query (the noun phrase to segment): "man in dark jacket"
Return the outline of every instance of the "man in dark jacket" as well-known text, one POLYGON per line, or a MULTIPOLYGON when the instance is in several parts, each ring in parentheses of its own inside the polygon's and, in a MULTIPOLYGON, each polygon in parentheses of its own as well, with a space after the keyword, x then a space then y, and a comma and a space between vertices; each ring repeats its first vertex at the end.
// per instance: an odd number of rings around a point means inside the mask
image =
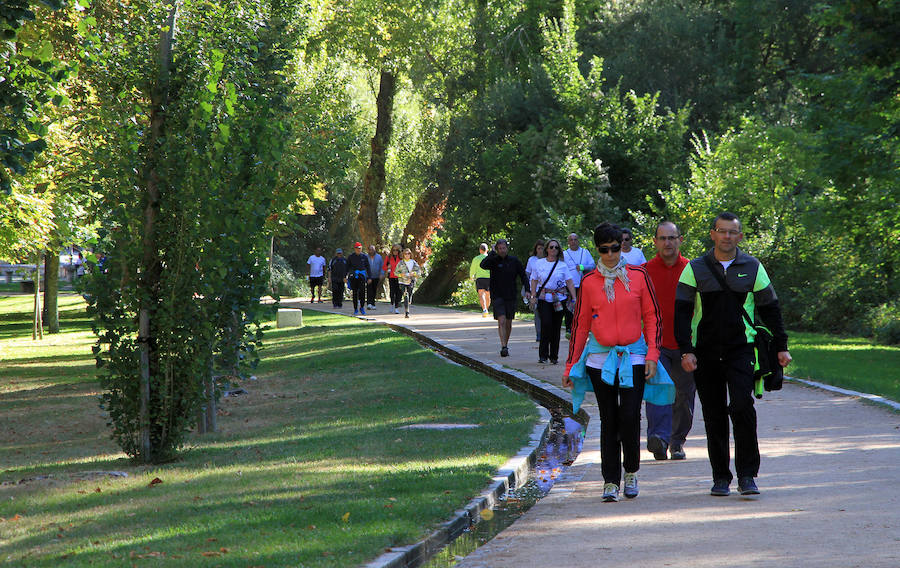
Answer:
MULTIPOLYGON (((504 357, 508 356, 508 342, 515 313, 516 301, 519 295, 519 289, 516 285, 516 277, 520 279, 523 286, 530 290, 527 276, 524 267, 517 257, 508 255, 508 242, 504 239, 499 239, 494 248, 480 263, 480 267, 490 271, 490 295, 492 302, 494 318, 497 320, 501 346, 500 355, 504 357)), ((530 300, 530 292, 525 295, 530 300)))
POLYGON ((344 258, 342 249, 338 248, 335 253, 335 257, 332 258, 328 267, 333 297, 332 296, 333 307, 338 308, 342 307, 344 288, 347 278, 347 260, 344 258))
POLYGON ((709 234, 715 246, 704 256, 691 261, 682 271, 676 291, 674 325, 675 337, 681 352, 681 364, 684 371, 693 372, 706 426, 708 451, 713 473, 712 496, 728 496, 731 480, 728 419, 730 415, 735 441, 735 466, 741 495, 752 495, 760 493, 754 479, 758 474, 760 459, 757 436, 757 422, 753 395, 756 358, 753 346, 755 331, 743 318, 741 304, 752 318, 755 313, 772 332, 777 346, 779 362, 784 368, 791 360, 778 300, 767 273, 757 259, 741 251, 736 245, 743 239, 741 223, 734 214, 725 212, 717 216, 709 234), (723 278, 729 290, 720 285, 716 274, 723 278))
POLYGON ((362 244, 359 242, 354 243, 354 252, 347 258, 348 268, 348 281, 352 294, 352 298, 354 310, 354 315, 365 314, 366 285, 371 281, 369 276, 370 266, 368 255, 363 254, 362 244))

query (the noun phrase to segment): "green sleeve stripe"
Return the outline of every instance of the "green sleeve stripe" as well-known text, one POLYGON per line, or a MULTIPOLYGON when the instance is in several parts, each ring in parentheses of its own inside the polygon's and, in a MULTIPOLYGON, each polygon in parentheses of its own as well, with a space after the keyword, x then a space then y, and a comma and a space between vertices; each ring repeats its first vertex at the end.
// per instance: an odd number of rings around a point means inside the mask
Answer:
POLYGON ((761 263, 758 266, 756 278, 753 289, 753 292, 758 292, 768 287, 771 283, 770 279, 767 273, 761 263))
POLYGON ((696 288, 697 286, 696 280, 693 272, 691 264, 689 263, 684 268, 679 279, 679 283, 683 283, 692 287, 692 288, 696 288))

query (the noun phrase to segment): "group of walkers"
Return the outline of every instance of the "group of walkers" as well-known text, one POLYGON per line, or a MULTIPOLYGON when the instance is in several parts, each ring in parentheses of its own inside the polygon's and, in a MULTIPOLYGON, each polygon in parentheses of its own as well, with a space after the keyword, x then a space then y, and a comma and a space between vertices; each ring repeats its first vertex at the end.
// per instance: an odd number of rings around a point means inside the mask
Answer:
POLYGON ((366 309, 376 310, 376 296, 385 279, 388 281, 391 313, 398 314, 402 302, 404 309, 405 317, 409 318, 409 310, 415 285, 422 274, 422 268, 412 257, 412 251, 408 248, 401 249, 400 245, 393 245, 389 253, 381 255, 373 244, 368 247, 368 254, 363 254, 363 246, 359 241, 353 244, 353 252, 345 257, 342 248, 336 248, 334 257, 330 261, 326 261, 321 248, 316 248, 314 254, 310 256, 307 262, 310 268, 309 278, 311 303, 322 302, 322 290, 326 279, 330 284, 333 308, 343 308, 344 288, 350 291, 355 315, 366 315, 366 309))
MULTIPOLYGON (((741 222, 734 214, 725 212, 714 218, 709 235, 714 245, 706 254, 689 262, 679 251, 684 239, 675 223, 664 220, 657 225, 654 241, 657 253, 649 262, 632 243, 632 232, 607 222, 597 226, 592 237, 600 260, 596 264, 590 252, 580 247, 577 233, 569 235, 565 251, 557 239, 537 240, 525 267, 509 250, 509 243, 501 238, 490 252, 474 258, 470 272, 479 290, 487 286, 499 332, 502 358, 510 355, 508 344, 519 293, 534 312, 539 363, 558 364, 561 329, 565 319, 569 345, 562 386, 572 389, 575 412, 588 391, 595 392, 601 423, 601 469, 604 480, 602 499, 606 502, 618 501, 621 489, 626 498, 637 497, 640 460, 640 408, 645 400, 648 423, 648 449, 657 460, 685 460, 684 444, 693 422, 695 392, 703 409, 713 481, 712 496, 728 496, 734 476, 730 470, 729 419, 734 432, 736 474, 741 495, 759 494, 755 480, 760 466, 754 398, 754 371, 758 364, 753 344, 756 329, 743 313, 754 314, 773 334, 780 366, 787 366, 791 360, 778 300, 766 271, 758 260, 737 248, 743 237, 741 222), (479 283, 478 268, 489 272, 488 281, 479 283)), ((483 314, 487 313, 488 303, 482 303, 483 314)))

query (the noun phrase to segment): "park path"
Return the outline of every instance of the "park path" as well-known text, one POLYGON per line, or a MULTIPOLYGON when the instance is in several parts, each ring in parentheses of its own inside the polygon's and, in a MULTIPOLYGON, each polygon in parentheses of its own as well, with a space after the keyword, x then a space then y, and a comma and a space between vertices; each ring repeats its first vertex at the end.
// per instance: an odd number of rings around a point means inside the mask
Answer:
MULTIPOLYGON (((711 482, 700 402, 683 461, 655 461, 650 453, 642 449, 639 498, 615 503, 601 503, 602 484, 599 450, 599 424, 595 400, 590 393, 584 405, 591 418, 582 453, 563 478, 518 521, 457 564, 461 568, 522 568, 544 566, 567 568, 614 566, 731 567, 900 567, 900 413, 852 397, 786 382, 783 391, 768 393, 757 404, 762 467, 757 481, 763 494, 754 498, 709 496, 711 482)), ((410 319, 388 313, 387 304, 381 303, 365 319, 405 326, 413 330, 559 386, 563 365, 538 365, 533 322, 515 322, 510 343, 510 358, 500 358, 495 321, 474 313, 414 305, 410 319)), ((346 299, 342 310, 331 309, 330 304, 283 302, 288 305, 351 315, 346 299)), ((560 352, 563 359, 569 344, 563 339, 560 352)))

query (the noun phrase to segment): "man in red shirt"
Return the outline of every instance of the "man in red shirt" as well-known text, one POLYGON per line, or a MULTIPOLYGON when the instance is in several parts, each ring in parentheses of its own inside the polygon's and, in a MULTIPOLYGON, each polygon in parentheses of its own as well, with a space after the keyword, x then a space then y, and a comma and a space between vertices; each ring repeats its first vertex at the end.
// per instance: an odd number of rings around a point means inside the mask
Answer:
POLYGON ((674 311, 676 290, 680 275, 689 261, 679 253, 683 238, 674 222, 664 220, 658 224, 654 240, 658 254, 644 265, 654 287, 662 315, 662 340, 659 363, 663 365, 675 384, 676 392, 674 404, 662 406, 646 403, 647 425, 647 447, 657 460, 665 460, 669 449, 673 460, 685 460, 683 445, 692 425, 696 389, 693 374, 682 369, 680 352, 674 334, 674 311))

